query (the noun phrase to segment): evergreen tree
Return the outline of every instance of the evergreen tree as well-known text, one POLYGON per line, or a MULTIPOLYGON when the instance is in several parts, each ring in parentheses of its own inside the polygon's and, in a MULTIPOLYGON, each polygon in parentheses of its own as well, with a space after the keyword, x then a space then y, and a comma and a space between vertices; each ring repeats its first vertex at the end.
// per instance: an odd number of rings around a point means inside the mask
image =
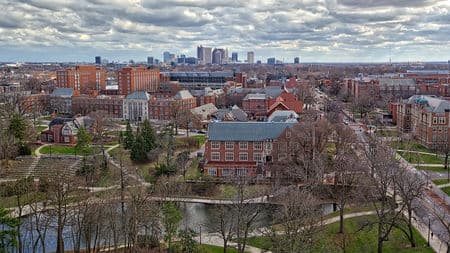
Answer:
POLYGON ((135 141, 132 143, 131 152, 131 160, 141 162, 147 161, 147 153, 145 150, 145 143, 141 133, 138 130, 135 141))
POLYGON ((78 130, 77 135, 77 139, 76 148, 84 154, 87 152, 87 148, 88 148, 92 141, 92 136, 89 135, 89 134, 84 127, 80 127, 78 130))
POLYGON ((124 148, 128 150, 132 148, 135 140, 132 129, 130 122, 128 120, 127 124, 124 139, 124 148))
POLYGON ((25 138, 26 134, 26 130, 27 126, 25 119, 20 115, 16 113, 14 113, 10 121, 9 129, 12 134, 19 142, 23 142, 25 138))
POLYGON ((142 129, 141 134, 143 138, 144 142, 144 148, 147 153, 156 147, 156 134, 154 130, 151 126, 149 121, 147 120, 145 120, 142 125, 142 129))

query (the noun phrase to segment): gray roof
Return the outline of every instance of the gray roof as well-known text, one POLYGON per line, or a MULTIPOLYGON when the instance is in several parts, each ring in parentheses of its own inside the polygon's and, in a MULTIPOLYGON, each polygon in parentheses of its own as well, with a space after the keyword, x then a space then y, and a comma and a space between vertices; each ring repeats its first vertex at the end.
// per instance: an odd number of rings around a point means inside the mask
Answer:
POLYGON ((428 111, 436 113, 442 113, 446 111, 444 110, 450 110, 450 101, 444 100, 433 96, 419 95, 415 95, 411 97, 405 101, 410 104, 419 104, 426 105, 428 111))
POLYGON ((266 94, 247 94, 244 99, 244 100, 253 99, 262 99, 260 100, 266 99, 267 95, 266 97, 266 94))
POLYGON ((133 100, 131 99, 138 100, 148 100, 150 99, 150 95, 147 92, 143 91, 136 91, 132 93, 131 94, 127 95, 126 99, 129 100, 133 100))
POLYGON ((182 90, 178 91, 174 97, 174 99, 186 99, 193 98, 192 94, 187 90, 182 90))
POLYGON ((281 133, 287 128, 293 127, 296 124, 292 123, 286 123, 264 122, 213 122, 208 125, 208 140, 213 141, 261 141, 278 138, 281 133))
POLYGON ((415 86, 415 82, 414 79, 408 78, 380 78, 379 80, 379 84, 382 85, 392 86, 396 85, 405 86, 415 86))
POLYGON ((73 88, 56 88, 52 93, 51 95, 54 96, 65 97, 69 97, 73 96, 74 90, 73 88))
POLYGON ((203 118, 201 119, 205 119, 210 115, 215 113, 218 111, 217 107, 213 104, 212 103, 208 103, 195 108, 191 109, 191 113, 199 115, 203 118))
POLYGON ((270 122, 297 122, 297 120, 299 117, 299 116, 295 111, 289 110, 277 110, 271 114, 268 118, 267 121, 270 122))

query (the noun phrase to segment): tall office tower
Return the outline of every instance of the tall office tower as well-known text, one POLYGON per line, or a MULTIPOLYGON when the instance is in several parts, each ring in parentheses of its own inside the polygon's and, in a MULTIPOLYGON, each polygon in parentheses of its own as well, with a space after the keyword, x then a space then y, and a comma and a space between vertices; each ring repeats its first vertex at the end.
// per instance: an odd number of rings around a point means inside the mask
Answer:
POLYGON ((170 63, 170 54, 171 56, 170 52, 166 51, 167 52, 163 52, 163 62, 166 63, 170 63))
POLYGON ((232 62, 238 62, 238 53, 236 52, 232 52, 232 62))
POLYGON ((198 63, 201 64, 210 64, 212 63, 211 59, 212 52, 212 48, 208 47, 204 47, 201 45, 197 47, 197 55, 198 63))
POLYGON ((101 65, 101 56, 95 56, 95 64, 100 65, 101 65))
POLYGON ((225 56, 225 50, 220 48, 215 48, 212 53, 212 63, 215 64, 222 64, 224 62, 225 56))
POLYGON ((154 61, 154 58, 152 57, 147 57, 147 64, 149 65, 153 65, 154 61))
POLYGON ((247 53, 247 63, 252 64, 254 64, 254 52, 252 51, 248 52, 247 53))
POLYGON ((136 91, 157 92, 159 88, 160 80, 160 70, 156 68, 154 69, 149 69, 142 67, 124 67, 118 71, 118 85, 120 95, 127 95, 132 93, 136 91))
POLYGON ((89 94, 93 91, 98 92, 105 89, 106 83, 106 73, 105 69, 92 65, 87 66, 76 66, 73 68, 69 68, 64 70, 60 70, 56 71, 56 83, 57 87, 66 88, 72 88, 82 94, 89 94))
POLYGON ((274 59, 276 58, 271 57, 273 58, 268 58, 267 60, 267 64, 271 65, 275 65, 276 60, 274 59))
POLYGON ((295 57, 294 60, 294 64, 299 64, 299 59, 300 61, 299 57, 295 57))
POLYGON ((212 62, 212 48, 210 47, 207 47, 203 48, 204 52, 203 50, 204 58, 204 63, 207 64, 211 64, 212 62))

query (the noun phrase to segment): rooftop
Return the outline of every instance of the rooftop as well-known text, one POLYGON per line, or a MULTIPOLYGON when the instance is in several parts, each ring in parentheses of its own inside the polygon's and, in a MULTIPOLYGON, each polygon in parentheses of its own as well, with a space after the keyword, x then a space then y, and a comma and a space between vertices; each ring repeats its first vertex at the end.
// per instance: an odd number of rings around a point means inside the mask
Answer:
POLYGON ((275 139, 287 128, 293 127, 296 123, 286 123, 264 122, 213 122, 208 125, 208 140, 213 141, 262 141, 266 140, 275 139))
POLYGON ((143 91, 136 91, 132 93, 128 95, 127 95, 126 99, 129 100, 148 100, 150 99, 150 95, 147 92, 143 91))

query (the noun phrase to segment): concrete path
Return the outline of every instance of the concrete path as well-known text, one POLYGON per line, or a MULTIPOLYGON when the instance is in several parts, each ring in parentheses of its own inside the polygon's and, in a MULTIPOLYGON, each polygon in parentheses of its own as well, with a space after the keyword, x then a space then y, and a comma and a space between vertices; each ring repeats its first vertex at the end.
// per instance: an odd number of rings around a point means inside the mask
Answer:
POLYGON ((46 144, 39 146, 35 151, 35 155, 38 157, 42 156, 42 154, 40 152, 41 149, 46 146, 48 146, 51 144, 46 144))
MULTIPOLYGON (((436 153, 432 153, 419 151, 409 150, 398 149, 395 151, 400 152, 416 153, 420 154, 431 155, 436 156, 436 153)), ((443 157, 443 155, 438 154, 437 156, 443 157)))
POLYGON ((438 188, 441 188, 450 187, 450 183, 445 184, 437 185, 438 188))

